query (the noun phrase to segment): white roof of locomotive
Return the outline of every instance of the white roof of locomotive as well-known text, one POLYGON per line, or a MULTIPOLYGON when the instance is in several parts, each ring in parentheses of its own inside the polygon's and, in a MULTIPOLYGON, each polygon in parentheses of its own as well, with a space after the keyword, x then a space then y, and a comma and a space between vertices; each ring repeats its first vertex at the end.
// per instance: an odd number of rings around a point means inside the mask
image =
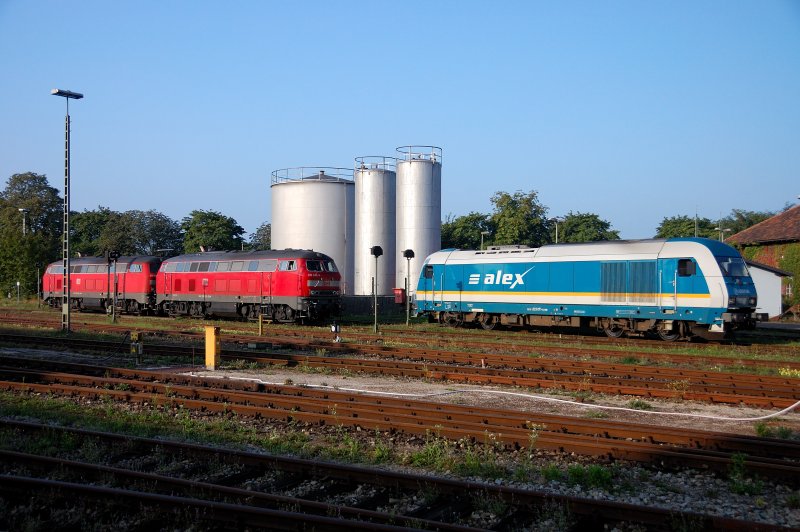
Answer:
POLYGON ((480 251, 474 250, 442 250, 430 255, 427 263, 441 264, 445 261, 452 262, 488 263, 503 262, 534 262, 538 260, 562 260, 575 261, 598 260, 618 260, 622 255, 628 260, 653 260, 658 257, 689 257, 708 254, 710 256, 712 252, 702 242, 686 240, 649 239, 628 241, 622 240, 572 244, 560 244, 548 245, 537 248, 518 248, 510 246, 480 251))

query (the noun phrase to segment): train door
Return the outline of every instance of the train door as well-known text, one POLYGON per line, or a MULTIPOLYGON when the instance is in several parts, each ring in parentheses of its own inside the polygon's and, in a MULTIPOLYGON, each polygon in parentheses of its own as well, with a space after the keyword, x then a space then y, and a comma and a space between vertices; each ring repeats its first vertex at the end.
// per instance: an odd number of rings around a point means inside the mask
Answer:
POLYGON ((446 310, 458 312, 463 311, 462 306, 462 295, 464 286, 463 279, 463 265, 448 265, 445 269, 445 275, 442 290, 442 296, 443 304, 446 310), (445 302, 445 295, 447 300, 445 302))
MULTIPOLYGON (((435 310, 437 306, 436 294, 437 286, 434 277, 435 274, 434 265, 430 264, 425 264, 423 268, 418 291, 425 294, 424 299, 424 310, 435 310)), ((422 304, 421 298, 418 295, 418 305, 422 304)), ((441 305, 440 301, 437 305, 441 305)))
POLYGON ((262 305, 272 305, 272 278, 273 272, 269 271, 259 273, 261 276, 261 301, 262 305))
POLYGON ((677 258, 659 259, 659 296, 658 300, 659 306, 662 312, 673 313, 677 308, 677 258))
POLYGON ((679 303, 681 295, 691 294, 694 293, 694 280, 697 269, 697 265, 692 258, 668 258, 659 260, 660 268, 660 280, 659 305, 662 311, 666 311, 677 312, 679 303))

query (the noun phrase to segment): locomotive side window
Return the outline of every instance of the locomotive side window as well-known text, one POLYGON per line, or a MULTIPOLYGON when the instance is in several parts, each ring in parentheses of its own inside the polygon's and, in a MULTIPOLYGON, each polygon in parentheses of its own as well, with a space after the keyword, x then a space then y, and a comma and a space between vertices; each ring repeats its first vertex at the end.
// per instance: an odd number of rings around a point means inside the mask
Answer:
POLYGON ((231 267, 230 271, 235 272, 239 272, 243 270, 244 266, 244 261, 233 261, 231 265, 231 267))
POLYGON ((273 259, 269 259, 265 260, 259 260, 259 271, 268 272, 272 272, 276 270, 277 266, 277 261, 273 259))
POLYGON ((433 266, 431 265, 426 265, 424 268, 424 275, 426 279, 432 279, 433 277, 433 266))
POLYGON ((296 269, 296 264, 294 260, 288 260, 286 261, 280 261, 279 264, 279 270, 282 271, 295 271, 296 269))
POLYGON ((202 272, 207 272, 209 269, 210 262, 200 262, 197 271, 202 272))
POLYGON ((210 262, 209 265, 208 271, 210 272, 214 272, 217 271, 218 262, 210 262))
POLYGON ((682 277, 687 277, 696 274, 696 266, 695 262, 691 259, 679 259, 678 264, 678 275, 682 277))
POLYGON ((177 262, 175 271, 178 272, 183 272, 185 267, 185 263, 180 262, 182 263, 178 263, 177 262))
POLYGON ((176 263, 167 263, 164 268, 164 272, 167 273, 174 272, 176 268, 176 263))
POLYGON ((97 269, 97 265, 89 265, 87 269, 87 273, 96 273, 97 269))
POLYGON ((142 265, 140 264, 132 264, 130 267, 129 272, 132 273, 141 273, 142 271, 142 265))
POLYGON ((199 264, 201 263, 193 262, 195 263, 191 263, 189 270, 191 272, 197 272, 199 267, 199 264))
POLYGON ((248 267, 248 271, 253 272, 258 271, 259 264, 259 260, 251 260, 253 261, 249 261, 248 267))
POLYGON ((217 271, 220 272, 226 272, 230 271, 231 263, 229 262, 219 262, 217 267, 217 271))

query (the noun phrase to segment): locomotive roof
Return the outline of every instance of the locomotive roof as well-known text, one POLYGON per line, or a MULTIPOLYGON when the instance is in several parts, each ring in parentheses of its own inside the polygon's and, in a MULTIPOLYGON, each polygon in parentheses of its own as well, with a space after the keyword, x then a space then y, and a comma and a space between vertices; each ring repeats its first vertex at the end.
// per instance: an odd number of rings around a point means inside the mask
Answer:
POLYGON ((165 259, 163 263, 175 262, 198 261, 250 260, 265 259, 304 259, 333 260, 328 256, 319 252, 311 250, 297 249, 285 249, 281 250, 245 251, 215 251, 181 255, 165 259))
MULTIPOLYGON (((161 257, 141 255, 136 255, 134 256, 121 256, 117 258, 117 263, 148 263, 157 264, 162 261, 161 257)), ((109 263, 109 260, 104 256, 93 256, 89 257, 80 257, 70 258, 70 265, 91 265, 100 264, 104 265, 109 263)), ((53 265, 62 264, 61 260, 50 263, 49 265, 53 265)))
POLYGON ((738 252, 726 243, 711 239, 686 237, 682 238, 602 241, 579 243, 568 243, 550 244, 535 248, 504 246, 493 249, 481 250, 463 250, 453 249, 443 250, 437 253, 457 253, 463 257, 470 256, 492 260, 503 259, 517 257, 529 259, 534 258, 555 258, 569 256, 625 255, 640 254, 658 254, 666 244, 698 244, 706 248, 715 256, 739 256, 738 252))

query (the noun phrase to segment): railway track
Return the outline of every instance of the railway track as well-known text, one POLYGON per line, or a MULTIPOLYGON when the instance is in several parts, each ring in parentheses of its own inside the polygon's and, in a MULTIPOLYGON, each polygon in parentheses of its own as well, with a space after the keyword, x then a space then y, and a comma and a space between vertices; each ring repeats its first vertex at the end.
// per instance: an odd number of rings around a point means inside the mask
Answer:
POLYGON ((566 417, 371 396, 344 392, 219 379, 204 379, 171 373, 66 364, 57 364, 63 371, 53 371, 54 362, 32 363, 27 360, 15 361, 5 358, 0 369, 0 389, 17 392, 98 398, 137 403, 153 403, 174 408, 186 408, 203 412, 234 413, 241 416, 382 431, 394 430, 424 436, 433 433, 452 440, 464 439, 481 442, 489 436, 511 448, 526 448, 534 437, 536 448, 659 465, 663 467, 687 467, 724 473, 731 468, 736 455, 746 454, 748 471, 763 477, 797 484, 800 480, 800 442, 665 428, 602 420, 578 420, 566 417))
MULTIPOLYGON (((442 352, 429 349, 392 347, 377 345, 346 344, 299 339, 292 339, 288 345, 310 351, 328 351, 361 355, 357 357, 301 354, 259 350, 223 350, 223 357, 248 360, 264 364, 303 365, 310 367, 456 382, 565 390, 576 392, 591 392, 654 398, 693 400, 729 404, 744 404, 767 408, 786 408, 800 400, 800 389, 793 378, 752 375, 745 378, 740 374, 569 360, 503 356, 490 357, 470 352, 442 352)), ((49 337, 2 333, 0 340, 14 344, 53 345, 96 350, 119 351, 122 344, 73 338, 49 337)), ((183 356, 188 363, 198 356, 199 347, 182 345, 161 345, 148 343, 147 352, 152 355, 183 356)), ((253 338, 237 337, 241 341, 253 338)))
MULTIPOLYGON (((621 523, 634 524, 653 530, 669 530, 681 523, 691 523, 696 530, 767 531, 774 527, 740 520, 593 499, 555 495, 544 491, 410 474, 357 466, 289 458, 193 444, 25 422, 0 420, 5 442, 14 442, 14 448, 0 450, 0 493, 7 508, 24 507, 32 499, 47 497, 41 515, 80 500, 84 511, 91 506, 95 523, 119 526, 121 521, 138 529, 166 525, 185 527, 187 516, 191 522, 225 530, 255 529, 386 530, 428 529, 433 530, 519 530, 545 523, 554 511, 571 517, 571 530, 603 530, 621 523), (60 443, 70 449, 48 457, 25 449, 46 437, 56 449, 60 443)), ((0 520, 9 521, 12 511, 0 520)))
MULTIPOLYGON (((729 343, 733 356, 687 355, 669 352, 685 348, 684 344, 665 344, 647 340, 627 339, 541 333, 535 336, 535 343, 530 343, 530 333, 517 331, 504 331, 500 333, 485 331, 470 331, 443 329, 435 331, 420 331, 403 327, 383 327, 381 334, 360 331, 361 327, 349 327, 346 334, 347 341, 372 345, 394 341, 430 348, 457 348, 467 342, 474 353, 483 351, 492 355, 497 353, 578 357, 595 357, 615 359, 637 359, 660 363, 712 365, 722 367, 731 365, 745 368, 772 367, 775 363, 774 357, 782 357, 781 365, 794 369, 800 369, 800 361, 796 360, 800 350, 797 346, 771 344, 729 343), (557 344, 553 345, 542 345, 542 341, 557 344), (519 342, 520 337, 527 341, 519 342)), ((306 327, 281 327, 262 336, 236 333, 228 336, 241 338, 246 341, 264 341, 297 339, 327 341, 332 336, 320 328, 306 327)), ((61 322, 50 317, 11 315, 0 313, 2 323, 60 328, 61 322)), ((73 324, 89 330, 108 331, 130 331, 130 326, 101 323, 88 318, 81 321, 73 320, 73 324)), ((183 322, 171 322, 171 328, 181 330, 189 336, 202 333, 191 332, 204 324, 198 320, 190 324, 183 322)), ((719 349, 719 343, 692 343, 691 347, 698 350, 719 349)), ((252 328, 250 324, 230 322, 233 327, 252 328)), ((151 331, 161 331, 154 327, 151 331)))

